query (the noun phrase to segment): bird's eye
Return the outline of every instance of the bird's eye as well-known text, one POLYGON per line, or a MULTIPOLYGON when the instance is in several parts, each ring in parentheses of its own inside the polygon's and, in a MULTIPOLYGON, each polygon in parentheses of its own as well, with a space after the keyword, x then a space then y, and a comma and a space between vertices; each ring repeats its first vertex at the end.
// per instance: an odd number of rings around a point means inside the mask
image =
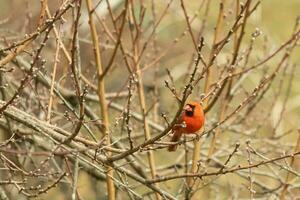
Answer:
POLYGON ((185 110, 185 112, 186 116, 193 117, 194 115, 194 111, 192 110, 185 110))

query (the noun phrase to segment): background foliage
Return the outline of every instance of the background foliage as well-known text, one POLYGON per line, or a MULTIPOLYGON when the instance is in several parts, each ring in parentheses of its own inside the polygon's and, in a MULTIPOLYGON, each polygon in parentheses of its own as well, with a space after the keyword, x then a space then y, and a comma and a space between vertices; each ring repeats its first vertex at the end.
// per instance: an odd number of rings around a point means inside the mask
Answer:
POLYGON ((208 0, 194 1, 174 0, 164 1, 146 0, 142 1, 128 0, 64 0, 20 1, 1 0, 0 5, 0 88, 1 92, 0 113, 0 199, 27 199, 36 197, 40 199, 260 199, 296 199, 299 195, 299 164, 298 157, 300 153, 299 120, 299 53, 298 42, 300 31, 297 17, 300 4, 298 0, 281 1, 277 0, 208 0), (169 152, 165 149, 170 143, 171 128, 177 121, 186 100, 196 100, 201 102, 206 112, 205 128, 196 135, 183 137, 177 152, 169 152))

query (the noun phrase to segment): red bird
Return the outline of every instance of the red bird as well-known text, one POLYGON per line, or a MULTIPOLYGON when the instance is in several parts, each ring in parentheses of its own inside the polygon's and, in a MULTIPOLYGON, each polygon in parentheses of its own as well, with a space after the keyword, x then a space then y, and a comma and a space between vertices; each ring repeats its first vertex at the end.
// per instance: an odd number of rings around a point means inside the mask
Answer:
MULTIPOLYGON (((199 130, 204 124, 205 120, 204 113, 202 107, 199 102, 191 101, 193 102, 188 102, 184 108, 184 109, 179 120, 175 126, 173 127, 172 132, 174 133, 171 142, 175 142, 179 141, 183 133, 184 134, 193 134, 199 130)), ((177 147, 177 144, 172 144, 168 147, 168 151, 175 151, 177 147)))

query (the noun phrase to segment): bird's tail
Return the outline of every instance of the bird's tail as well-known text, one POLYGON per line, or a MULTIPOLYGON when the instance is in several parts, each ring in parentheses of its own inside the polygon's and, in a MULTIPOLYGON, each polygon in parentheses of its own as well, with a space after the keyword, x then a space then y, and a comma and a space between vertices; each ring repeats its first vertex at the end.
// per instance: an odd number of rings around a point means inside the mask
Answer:
MULTIPOLYGON (((180 140, 182 133, 179 131, 175 131, 170 142, 178 142, 180 140)), ((169 144, 168 151, 172 152, 170 151, 176 151, 177 147, 177 144, 171 144, 170 146, 169 144)))

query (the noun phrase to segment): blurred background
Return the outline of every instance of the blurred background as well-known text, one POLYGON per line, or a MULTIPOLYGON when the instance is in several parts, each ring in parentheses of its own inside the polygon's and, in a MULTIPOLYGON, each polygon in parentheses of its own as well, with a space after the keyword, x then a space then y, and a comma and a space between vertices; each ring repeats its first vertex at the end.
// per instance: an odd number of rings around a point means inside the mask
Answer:
MULTIPOLYGON (((178 106, 175 97, 165 85, 165 81, 173 82, 178 93, 182 92, 192 70, 197 53, 190 32, 198 39, 201 35, 206 43, 201 53, 208 62, 212 49, 221 1, 224 5, 223 21, 217 42, 226 36, 236 19, 236 3, 245 4, 243 0, 162 1, 148 0, 140 1, 130 0, 121 41, 125 50, 118 49, 112 65, 104 79, 109 107, 110 130, 115 140, 128 149, 129 145, 123 117, 128 102, 129 66, 135 71, 138 64, 141 70, 143 87, 145 94, 146 107, 148 108, 147 119, 158 127, 151 126, 152 137, 158 134, 167 126, 160 113, 165 114, 170 121, 175 114, 178 106), (191 31, 189 31, 181 2, 183 2, 190 21, 191 31), (141 30, 137 35, 136 22, 141 30), (130 61, 127 65, 124 56, 130 61)), ((288 154, 297 150, 300 106, 299 50, 296 46, 280 71, 264 93, 222 125, 212 155, 207 156, 213 140, 212 134, 205 135, 201 140, 201 154, 199 162, 199 172, 209 172, 220 168, 219 164, 225 162, 238 142, 241 147, 230 162, 229 167, 249 164, 249 148, 245 141, 250 141, 257 154, 252 151, 252 163, 288 154)), ((299 192, 299 164, 295 156, 295 161, 287 159, 253 169, 253 171, 246 170, 230 174, 207 177, 200 180, 189 199, 281 199, 286 181, 291 182, 287 195, 283 195, 283 199, 297 199, 299 192), (253 191, 249 193, 249 172, 253 178, 253 191)), ((242 69, 255 65, 273 53, 284 43, 291 40, 300 8, 300 0, 262 0, 248 19, 238 57, 237 69, 242 69), (252 44, 252 50, 245 67, 243 64, 252 44)), ((0 0, 0 42, 2 48, 23 39, 25 35, 36 31, 41 8, 40 1, 24 0, 0 0)), ((109 66, 117 41, 123 17, 124 1, 116 0, 94 0, 94 17, 98 33, 103 68, 109 66), (111 18, 111 14, 115 16, 114 23, 111 18), (107 9, 109 3, 111 10, 107 9)), ((78 29, 80 66, 80 79, 82 86, 86 86, 90 99, 86 100, 87 104, 97 117, 101 119, 99 105, 92 98, 97 98, 97 76, 86 3, 82 0, 81 13, 78 29)), ((271 74, 280 63, 285 53, 286 46, 278 54, 258 68, 249 72, 244 78, 233 83, 232 90, 237 91, 227 103, 228 109, 225 116, 229 115, 260 83, 264 75, 271 74)), ((158 177, 184 173, 191 165, 193 142, 189 141, 174 153, 167 152, 161 143, 153 145, 158 177)), ((33 81, 31 87, 27 87, 15 106, 43 121, 47 114, 41 110, 48 105, 49 89, 33 81)), ((80 167, 78 178, 77 191, 79 195, 78 199, 107 199, 105 181, 97 179, 80 167)), ((212 81, 209 87, 213 89, 232 59, 234 47, 234 35, 230 41, 218 54, 211 72, 212 81)), ((69 111, 69 116, 63 115, 67 109, 55 96, 51 123, 69 131, 74 130, 77 119, 69 111)), ((69 11, 56 24, 61 38, 70 54, 74 26, 75 9, 69 11)), ((72 73, 68 65, 68 60, 61 51, 55 80, 64 88, 73 94, 75 90, 72 73)), ((72 189, 68 181, 63 179, 61 183, 44 193, 38 195, 38 199, 71 199, 72 189)), ((21 68, 17 68, 12 61, 8 66, 16 69, 12 72, 3 75, 3 85, 7 83, 7 98, 11 97, 24 75, 21 68)), ((41 57, 47 61, 42 73, 51 78, 56 47, 55 37, 52 32, 41 57)), ((160 188, 180 199, 185 199, 184 191, 186 180, 182 178, 161 183, 160 188)), ((220 120, 223 98, 221 94, 212 109, 207 112, 205 130, 212 128, 220 120)), ((130 121, 135 146, 145 141, 143 125, 137 118, 130 121)), ((152 191, 141 183, 128 179, 129 187, 145 199, 156 199, 152 191)), ((40 37, 25 49, 18 57, 30 62, 35 49, 40 45, 40 37)), ((18 192, 19 188, 12 185, 3 185, 10 199, 25 199, 31 198, 18 192)), ((150 176, 146 150, 138 153, 134 161, 142 167, 146 174, 150 176)), ((132 86, 133 95, 131 105, 132 112, 141 116, 140 102, 137 87, 132 86)), ((204 93, 204 78, 195 87, 190 99, 202 100, 204 93)), ((49 162, 46 169, 55 172, 65 168, 64 158, 57 157, 56 164, 49 162)), ((27 165, 22 165, 25 169, 38 168, 39 162, 45 159, 23 155, 23 160, 32 159, 27 165)), ((20 139, 19 149, 37 151, 43 149, 28 141, 20 139)), ((51 14, 55 13, 65 1, 52 0, 47 3, 51 14)), ((52 181, 44 178, 37 180, 31 177, 28 184, 35 186, 40 184, 44 186, 52 181)), ((96 125, 92 119, 86 122, 99 141, 100 135, 96 125)), ((126 190, 118 189, 117 199, 137 199, 127 194, 126 190)), ((0 179, 6 180, 8 173, 0 168, 0 179)), ((5 141, 10 137, 4 130, 0 140, 5 141)), ((90 140, 87 132, 83 129, 79 135, 90 140)), ((18 123, 12 122, 15 130, 21 128, 18 123)), ((252 0, 250 7, 256 5, 259 1, 252 0)), ((164 137, 161 142, 168 142, 170 137, 164 137)), ((127 166, 123 159, 117 164, 127 166)), ((11 176, 22 180, 21 176, 9 174, 11 176)), ((117 179, 127 179, 118 173, 117 179)), ((12 160, 17 159, 17 155, 10 155, 12 160)), ((78 109, 78 104, 73 107, 78 109)), ((204 67, 200 65, 199 70, 204 67)))

